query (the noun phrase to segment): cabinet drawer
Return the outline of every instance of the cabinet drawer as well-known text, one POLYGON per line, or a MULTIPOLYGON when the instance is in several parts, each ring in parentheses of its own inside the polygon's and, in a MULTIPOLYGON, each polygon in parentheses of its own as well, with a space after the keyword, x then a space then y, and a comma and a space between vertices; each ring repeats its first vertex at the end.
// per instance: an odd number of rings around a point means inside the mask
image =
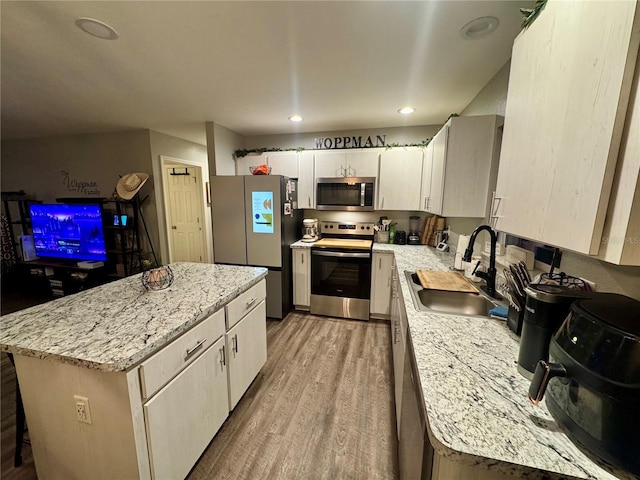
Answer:
POLYGON ((224 309, 221 309, 185 333, 141 364, 139 371, 140 380, 143 399, 148 399, 185 367, 189 364, 225 333, 224 309))
POLYGON ((262 279, 262 281, 245 292, 241 294, 235 299, 226 305, 226 314, 227 330, 231 328, 234 325, 250 311, 258 305, 266 296, 266 281, 262 279))

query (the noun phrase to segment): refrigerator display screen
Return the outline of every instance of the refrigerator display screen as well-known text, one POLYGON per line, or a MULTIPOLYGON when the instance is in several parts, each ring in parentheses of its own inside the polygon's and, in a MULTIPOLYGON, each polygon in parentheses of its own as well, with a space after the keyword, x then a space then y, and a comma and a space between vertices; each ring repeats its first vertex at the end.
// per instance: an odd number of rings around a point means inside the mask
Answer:
POLYGON ((274 195, 272 191, 260 192, 262 191, 252 191, 252 224, 254 233, 263 233, 270 234, 274 233, 273 210, 273 199, 274 195))

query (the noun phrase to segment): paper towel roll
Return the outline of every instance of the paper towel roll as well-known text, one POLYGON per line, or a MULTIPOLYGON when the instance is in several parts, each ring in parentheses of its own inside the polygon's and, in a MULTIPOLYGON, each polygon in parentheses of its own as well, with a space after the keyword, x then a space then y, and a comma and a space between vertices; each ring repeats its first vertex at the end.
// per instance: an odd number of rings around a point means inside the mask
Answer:
POLYGON ((469 243, 470 236, 466 235, 459 235, 458 243, 454 263, 454 268, 458 270, 462 270, 463 268, 462 262, 462 258, 467 247, 469 243))

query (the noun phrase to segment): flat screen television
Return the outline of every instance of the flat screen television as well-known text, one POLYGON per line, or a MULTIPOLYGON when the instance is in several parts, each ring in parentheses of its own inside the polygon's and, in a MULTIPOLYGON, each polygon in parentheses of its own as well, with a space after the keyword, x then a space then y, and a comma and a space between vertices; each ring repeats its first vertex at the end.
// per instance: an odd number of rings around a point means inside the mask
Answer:
POLYGON ((104 236, 101 205, 96 204, 30 204, 30 212, 36 253, 39 257, 77 260, 102 261, 106 260, 106 250, 104 236))

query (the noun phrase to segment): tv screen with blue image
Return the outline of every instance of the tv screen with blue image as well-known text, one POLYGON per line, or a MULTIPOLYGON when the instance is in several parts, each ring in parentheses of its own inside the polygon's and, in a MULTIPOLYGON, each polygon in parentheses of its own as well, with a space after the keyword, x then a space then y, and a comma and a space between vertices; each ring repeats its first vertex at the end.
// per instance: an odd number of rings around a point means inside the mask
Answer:
POLYGON ((30 211, 36 254, 40 257, 79 260, 106 261, 106 250, 104 236, 101 206, 97 204, 31 204, 30 211))

